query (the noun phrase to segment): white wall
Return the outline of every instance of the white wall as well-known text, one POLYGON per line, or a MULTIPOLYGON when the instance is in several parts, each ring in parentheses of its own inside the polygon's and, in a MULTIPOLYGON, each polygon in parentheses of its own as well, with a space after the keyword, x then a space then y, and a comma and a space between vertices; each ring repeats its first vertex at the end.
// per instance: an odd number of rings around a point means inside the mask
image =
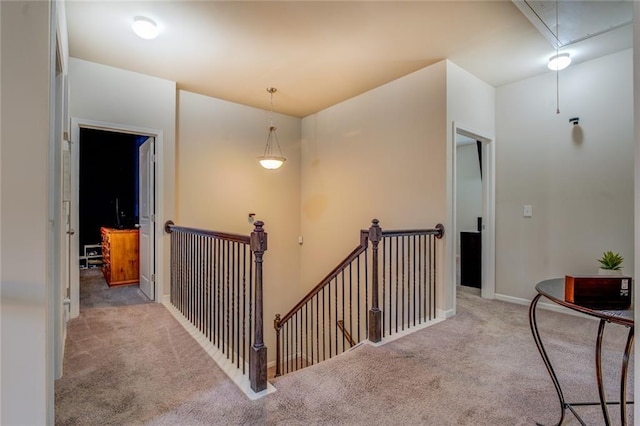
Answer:
POLYGON ((49 46, 50 2, 0 2, 2 51, 1 56, 1 86, 0 181, 1 185, 0 244, 0 316, 1 376, 0 423, 4 425, 41 425, 49 422, 52 383, 49 360, 52 355, 47 344, 50 332, 48 325, 48 232, 49 110, 50 51, 49 46))
MULTIPOLYGON (((635 250, 634 257, 635 265, 640 265, 640 44, 634 42, 633 53, 634 79, 634 98, 635 114, 634 118, 635 128, 635 212, 635 231, 634 246, 635 250)), ((634 16, 634 40, 640 40, 640 2, 634 2, 633 10, 634 16)), ((640 391, 640 370, 634 369, 634 394, 638 395, 640 391)), ((640 306, 640 293, 636 282, 634 290, 634 306, 640 306)), ((634 418, 640 418, 640 406, 634 405, 634 418)), ((637 353, 640 348, 640 340, 636 339, 634 346, 634 352, 637 353)), ((640 314, 638 309, 634 310, 635 320, 640 319, 640 314)))
POLYGON ((265 170, 259 164, 256 158, 264 152, 269 123, 266 111, 179 90, 179 139, 177 151, 177 224, 187 226, 248 235, 255 228, 248 222, 248 213, 255 213, 255 219, 264 221, 268 239, 268 247, 264 257, 264 307, 265 341, 270 361, 275 359, 275 333, 271 323, 277 313, 285 314, 299 299, 300 253, 298 238, 300 229, 300 119, 274 113, 274 121, 282 150, 287 160, 279 170, 265 170))
POLYGON ((169 236, 162 232, 164 221, 175 218, 175 162, 176 120, 176 83, 170 81, 77 59, 71 57, 69 74, 70 84, 70 117, 122 125, 157 129, 163 132, 162 150, 157 152, 158 161, 162 162, 163 171, 157 177, 157 211, 156 234, 161 236, 163 269, 157 272, 164 285, 164 293, 169 293, 169 236))
MULTIPOLYGON (((456 219, 453 196, 455 151, 454 152, 456 133, 454 126, 492 141, 491 145, 495 145, 495 112, 496 92, 494 88, 450 61, 446 61, 447 65, 447 124, 446 129, 447 133, 446 142, 447 156, 446 160, 447 168, 447 217, 446 228, 450 231, 446 236, 446 257, 445 280, 450 285, 446 292, 441 292, 445 297, 443 304, 444 309, 455 309, 455 284, 456 280, 455 255, 453 248, 453 238, 459 238, 459 228, 454 234, 452 225, 456 219)), ((493 240, 491 236, 491 231, 494 226, 487 212, 483 211, 482 216, 486 227, 482 237, 483 256, 493 250, 493 240)), ((493 268, 483 268, 483 297, 493 297, 493 268)), ((484 186, 491 187, 493 180, 490 170, 484 169, 484 186)), ((492 149, 484 148, 483 163, 493 162, 492 149)))
POLYGON ((304 243, 302 250, 302 284, 305 293, 359 244, 359 231, 369 227, 373 218, 379 219, 382 229, 399 229, 433 227, 445 220, 446 120, 445 61, 434 65, 389 83, 303 119, 301 224, 304 243))
POLYGON ((633 232, 633 105, 632 51, 628 50, 570 67, 560 73, 560 114, 556 114, 556 76, 552 72, 498 88, 497 107, 497 242, 496 293, 530 300, 535 294, 535 286, 540 280, 572 274, 588 274, 597 272, 597 260, 605 250, 618 251, 625 257, 624 272, 633 276, 634 269, 633 232), (533 218, 523 218, 523 204, 533 205, 533 218), (580 117, 580 125, 574 127, 568 120, 575 116, 580 117))

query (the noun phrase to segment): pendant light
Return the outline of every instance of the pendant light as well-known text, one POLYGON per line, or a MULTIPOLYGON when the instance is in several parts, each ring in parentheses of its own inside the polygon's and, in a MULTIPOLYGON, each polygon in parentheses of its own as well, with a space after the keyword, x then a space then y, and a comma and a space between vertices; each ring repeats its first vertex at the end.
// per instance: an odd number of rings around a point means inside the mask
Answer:
POLYGON ((262 167, 266 169, 277 169, 281 167, 286 160, 286 159, 282 154, 277 135, 276 128, 273 123, 273 94, 278 90, 272 87, 266 89, 270 95, 269 130, 269 131, 263 156, 257 157, 262 167), (277 149, 277 155, 274 151, 274 144, 277 149))

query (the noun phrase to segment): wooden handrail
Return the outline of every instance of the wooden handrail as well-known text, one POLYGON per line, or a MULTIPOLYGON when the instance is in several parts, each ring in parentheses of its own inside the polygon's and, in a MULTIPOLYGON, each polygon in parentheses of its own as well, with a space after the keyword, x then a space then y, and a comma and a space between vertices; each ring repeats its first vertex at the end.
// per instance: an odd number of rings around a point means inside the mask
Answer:
POLYGON ((444 225, 438 223, 434 229, 426 229, 404 230, 394 230, 382 231, 382 236, 385 237, 403 236, 416 235, 433 235, 439 239, 443 238, 444 234, 444 225))
POLYGON ((181 226, 177 226, 170 220, 165 223, 164 229, 166 233, 171 233, 175 231, 187 232, 192 234, 217 238, 227 240, 234 242, 250 244, 250 236, 244 235, 221 232, 181 226))
POLYGON ((338 275, 340 271, 341 271, 353 261, 362 253, 364 252, 368 245, 368 238, 369 230, 361 230, 360 239, 360 244, 342 261, 326 276, 295 305, 287 314, 280 318, 280 320, 274 322, 274 326, 277 330, 281 328, 281 324, 286 322, 302 307, 318 293, 324 286, 338 275))

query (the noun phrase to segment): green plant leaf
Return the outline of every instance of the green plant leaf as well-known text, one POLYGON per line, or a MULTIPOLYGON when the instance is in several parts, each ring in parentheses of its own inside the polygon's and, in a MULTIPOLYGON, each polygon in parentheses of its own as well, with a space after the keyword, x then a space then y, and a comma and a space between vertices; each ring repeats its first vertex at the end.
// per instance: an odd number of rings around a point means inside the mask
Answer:
POLYGON ((619 253, 615 253, 611 251, 606 251, 600 259, 598 259, 602 269, 616 270, 620 269, 624 259, 619 253))

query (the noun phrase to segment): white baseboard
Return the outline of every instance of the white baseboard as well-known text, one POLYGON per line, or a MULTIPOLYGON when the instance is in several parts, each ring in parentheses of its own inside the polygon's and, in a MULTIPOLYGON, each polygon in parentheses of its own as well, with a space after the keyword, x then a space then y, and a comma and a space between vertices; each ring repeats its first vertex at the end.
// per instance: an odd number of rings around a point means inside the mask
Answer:
MULTIPOLYGON (((231 360, 211 343, 205 335, 197 328, 191 324, 186 317, 168 301, 168 295, 163 296, 163 304, 183 327, 200 345, 205 351, 238 387, 242 391, 246 394, 249 399, 256 400, 276 391, 276 389, 267 381, 267 389, 260 392, 255 392, 251 389, 248 374, 244 374, 236 367, 235 363, 231 360)), ((248 363, 245 362, 246 371, 248 371, 248 363)))
POLYGON ((455 312, 453 309, 441 310, 443 309, 438 309, 437 312, 437 316, 438 318, 447 319, 452 318, 454 315, 455 317, 455 312))
POLYGON ((368 340, 368 339, 360 343, 366 342, 368 344, 376 347, 381 346, 424 329, 433 325, 437 324, 446 320, 447 319, 438 314, 438 317, 432 320, 426 321, 421 324, 410 327, 408 326, 403 330, 393 334, 389 336, 384 337, 380 342, 375 343, 368 340))
MULTIPOLYGON (((560 305, 554 303, 544 302, 539 302, 537 307, 543 309, 576 316, 589 319, 596 319, 595 317, 586 315, 581 313, 564 307, 560 305)), ((521 305, 530 306, 531 300, 495 293, 495 299, 502 301, 521 305)))

